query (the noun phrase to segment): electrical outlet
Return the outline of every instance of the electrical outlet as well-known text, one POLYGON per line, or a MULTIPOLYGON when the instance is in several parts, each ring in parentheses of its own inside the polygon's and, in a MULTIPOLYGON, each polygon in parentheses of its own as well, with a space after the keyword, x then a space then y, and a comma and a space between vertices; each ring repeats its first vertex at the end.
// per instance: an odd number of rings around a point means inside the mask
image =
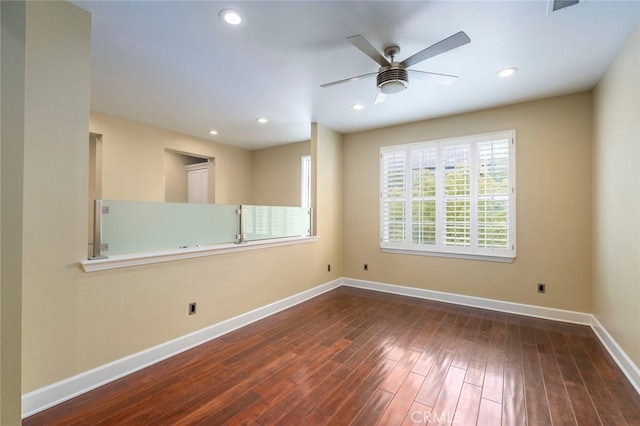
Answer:
POLYGON ((194 303, 189 303, 189 315, 193 315, 196 314, 197 310, 196 306, 196 302, 192 302, 194 303))
POLYGON ((364 264, 364 271, 368 271, 368 264, 364 264))
POLYGON ((546 285, 543 283, 537 283, 538 293, 545 293, 546 289, 546 285))

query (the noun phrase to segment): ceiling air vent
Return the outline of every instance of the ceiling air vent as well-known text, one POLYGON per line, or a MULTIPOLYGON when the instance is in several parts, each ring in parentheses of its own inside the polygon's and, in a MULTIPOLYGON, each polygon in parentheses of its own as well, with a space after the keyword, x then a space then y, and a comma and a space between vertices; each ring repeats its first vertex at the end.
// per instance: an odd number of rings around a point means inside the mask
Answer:
POLYGON ((548 14, 554 12, 558 11, 565 8, 575 5, 579 3, 579 0, 548 0, 548 14))

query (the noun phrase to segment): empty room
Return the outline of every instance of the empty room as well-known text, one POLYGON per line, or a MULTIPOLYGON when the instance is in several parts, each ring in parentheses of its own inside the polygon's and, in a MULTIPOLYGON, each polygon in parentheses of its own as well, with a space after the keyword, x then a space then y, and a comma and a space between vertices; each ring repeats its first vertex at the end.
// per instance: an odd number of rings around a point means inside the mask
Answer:
POLYGON ((1 1, 0 184, 0 425, 68 425, 281 424, 640 425, 640 1, 59 1, 1 1))

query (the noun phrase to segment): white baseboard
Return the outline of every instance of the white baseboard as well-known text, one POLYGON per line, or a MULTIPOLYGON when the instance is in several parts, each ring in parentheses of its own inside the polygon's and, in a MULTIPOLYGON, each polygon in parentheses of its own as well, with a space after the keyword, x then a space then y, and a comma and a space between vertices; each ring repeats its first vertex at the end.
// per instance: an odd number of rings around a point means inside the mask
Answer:
POLYGON ((591 326, 594 332, 608 352, 639 394, 640 394, 640 370, 613 338, 594 315, 593 318, 593 323, 591 326))
POLYGON ((593 314, 543 307, 455 294, 416 288, 355 279, 343 278, 342 284, 347 286, 438 301, 509 313, 590 326, 600 341, 639 394, 640 392, 640 370, 597 319, 593 314))
POLYGON ((502 301, 369 281, 346 278, 342 278, 321 285, 227 320, 221 322, 173 340, 93 369, 29 393, 22 396, 22 418, 27 417, 103 385, 237 329, 300 303, 343 285, 353 287, 486 309, 503 312, 591 326, 597 336, 636 390, 640 393, 640 370, 633 362, 596 318, 591 314, 502 301))
POLYGON ((486 309, 507 313, 510 313, 577 324, 592 325, 592 314, 536 306, 463 295, 423 289, 369 281, 344 278, 342 281, 343 285, 389 293, 456 304, 461 305, 486 309))
POLYGON ((270 304, 256 309, 159 345, 104 365, 23 395, 22 400, 22 418, 32 415, 110 382, 185 351, 206 342, 310 299, 340 286, 343 280, 337 279, 270 304))

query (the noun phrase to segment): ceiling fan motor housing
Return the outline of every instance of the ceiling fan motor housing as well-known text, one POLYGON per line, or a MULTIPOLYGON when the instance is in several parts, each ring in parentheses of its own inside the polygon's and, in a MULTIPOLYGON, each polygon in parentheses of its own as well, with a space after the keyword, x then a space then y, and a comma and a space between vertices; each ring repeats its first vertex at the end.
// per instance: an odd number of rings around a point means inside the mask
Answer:
POLYGON ((380 91, 385 94, 392 94, 400 92, 404 90, 408 87, 408 72, 404 67, 397 63, 392 63, 392 65, 388 67, 382 67, 377 76, 377 86, 380 91))

